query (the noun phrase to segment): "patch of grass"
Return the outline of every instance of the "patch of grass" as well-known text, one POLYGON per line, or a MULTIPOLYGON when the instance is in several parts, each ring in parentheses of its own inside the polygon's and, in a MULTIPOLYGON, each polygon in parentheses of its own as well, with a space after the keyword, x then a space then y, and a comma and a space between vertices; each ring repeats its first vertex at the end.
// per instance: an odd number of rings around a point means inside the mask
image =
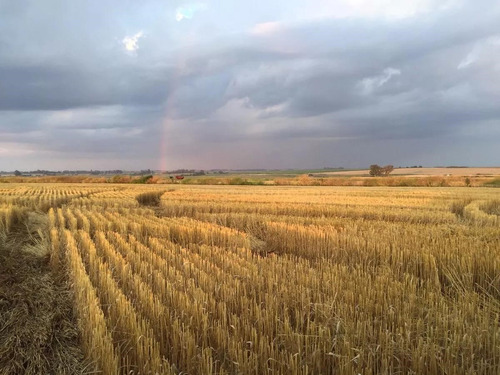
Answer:
POLYGON ((153 192, 148 192, 142 193, 136 196, 136 199, 138 203, 142 206, 160 206, 161 201, 161 197, 164 193, 164 191, 151 191, 153 192))
POLYGON ((229 185, 262 185, 265 183, 261 180, 251 180, 238 177, 236 177, 229 180, 229 185))
POLYGON ((153 177, 152 175, 148 175, 137 178, 131 181, 131 183, 136 184, 145 184, 149 182, 153 177))
POLYGON ((484 184, 485 187, 500 187, 500 178, 495 178, 495 179, 488 181, 485 183, 484 184))
POLYGON ((464 218, 464 210, 466 206, 470 204, 472 200, 470 199, 464 199, 462 200, 456 201, 451 204, 450 211, 460 218, 464 218))
POLYGON ((495 215, 500 216, 500 200, 491 200, 493 201, 489 201, 481 206, 480 205, 480 209, 484 211, 486 213, 491 215, 495 215))

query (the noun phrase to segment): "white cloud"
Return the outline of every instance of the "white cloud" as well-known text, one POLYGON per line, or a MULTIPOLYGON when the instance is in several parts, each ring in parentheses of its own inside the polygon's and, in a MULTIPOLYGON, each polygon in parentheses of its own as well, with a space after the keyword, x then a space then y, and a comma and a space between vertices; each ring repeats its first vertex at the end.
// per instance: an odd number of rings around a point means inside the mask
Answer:
POLYGON ((401 75, 401 70, 389 67, 384 69, 383 73, 379 75, 371 77, 364 78, 359 84, 361 88, 364 95, 368 95, 372 94, 374 90, 381 87, 389 81, 393 76, 397 76, 401 75))
POLYGON ((458 70, 463 69, 469 66, 478 60, 478 49, 476 48, 474 48, 459 64, 457 67, 458 70))
POLYGON ((176 14, 175 19, 179 22, 186 19, 192 19, 197 12, 202 11, 207 9, 207 5, 204 3, 193 3, 191 4, 187 4, 183 6, 178 7, 176 10, 176 14))
POLYGON ((302 0, 303 6, 298 9, 294 9, 290 11, 297 19, 332 18, 376 18, 399 19, 409 18, 435 11, 446 11, 447 9, 459 7, 464 0, 338 0, 334 1, 330 0, 302 0))
POLYGON ((472 49, 460 62, 457 67, 458 70, 464 69, 475 63, 479 61, 480 57, 484 57, 493 53, 493 51, 498 51, 498 47, 500 46, 500 36, 494 36, 481 41, 476 43, 472 49))
POLYGON ((41 124, 46 127, 67 129, 72 128, 92 127, 93 126, 88 124, 102 124, 98 126, 102 128, 109 127, 118 127, 126 122, 127 115, 123 106, 117 105, 111 105, 107 106, 75 108, 51 111, 44 111, 40 121, 41 124))
POLYGON ((6 143, 2 142, 0 145, 0 155, 7 157, 5 158, 20 157, 33 154, 39 151, 34 148, 22 143, 13 142, 11 143, 6 143))
POLYGON ((251 30, 251 34, 262 36, 274 34, 282 28, 282 25, 278 22, 267 22, 263 23, 260 23, 255 25, 251 30))
POLYGON ((144 37, 144 33, 142 30, 137 33, 131 36, 126 36, 122 41, 122 43, 125 48, 128 52, 135 52, 139 47, 138 43, 140 38, 144 37))

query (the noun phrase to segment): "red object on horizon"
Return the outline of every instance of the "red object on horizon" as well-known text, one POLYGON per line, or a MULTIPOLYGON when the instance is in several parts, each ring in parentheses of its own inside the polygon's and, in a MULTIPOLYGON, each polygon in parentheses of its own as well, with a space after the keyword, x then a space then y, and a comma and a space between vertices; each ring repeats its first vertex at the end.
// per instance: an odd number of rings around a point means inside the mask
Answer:
POLYGON ((184 176, 180 175, 178 175, 174 177, 178 180, 180 180, 184 179, 184 176))

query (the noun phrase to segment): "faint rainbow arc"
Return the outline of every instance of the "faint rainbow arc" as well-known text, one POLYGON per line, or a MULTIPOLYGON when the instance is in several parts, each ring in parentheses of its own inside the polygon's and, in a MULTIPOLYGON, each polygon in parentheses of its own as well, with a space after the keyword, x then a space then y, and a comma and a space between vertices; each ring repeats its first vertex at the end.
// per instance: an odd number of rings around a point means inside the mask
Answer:
POLYGON ((174 94, 179 86, 181 71, 181 64, 182 58, 178 56, 176 63, 174 64, 174 68, 171 82, 168 88, 168 92, 166 101, 165 110, 161 123, 160 152, 159 168, 162 172, 168 169, 167 157, 169 145, 169 136, 168 131, 170 126, 172 122, 171 118, 173 114, 174 104, 174 94))

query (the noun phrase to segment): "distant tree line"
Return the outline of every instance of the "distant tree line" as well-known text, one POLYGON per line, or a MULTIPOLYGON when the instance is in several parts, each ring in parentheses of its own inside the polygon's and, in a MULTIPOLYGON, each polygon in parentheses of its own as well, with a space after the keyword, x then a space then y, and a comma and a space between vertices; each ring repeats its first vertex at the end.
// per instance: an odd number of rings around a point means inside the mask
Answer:
POLYGON ((95 175, 124 174, 123 170, 106 170, 102 171, 98 170, 67 170, 57 171, 43 170, 37 169, 39 170, 27 171, 23 172, 16 170, 13 172, 4 171, 0 171, 0 174, 13 174, 16 176, 49 176, 72 175, 95 175))

